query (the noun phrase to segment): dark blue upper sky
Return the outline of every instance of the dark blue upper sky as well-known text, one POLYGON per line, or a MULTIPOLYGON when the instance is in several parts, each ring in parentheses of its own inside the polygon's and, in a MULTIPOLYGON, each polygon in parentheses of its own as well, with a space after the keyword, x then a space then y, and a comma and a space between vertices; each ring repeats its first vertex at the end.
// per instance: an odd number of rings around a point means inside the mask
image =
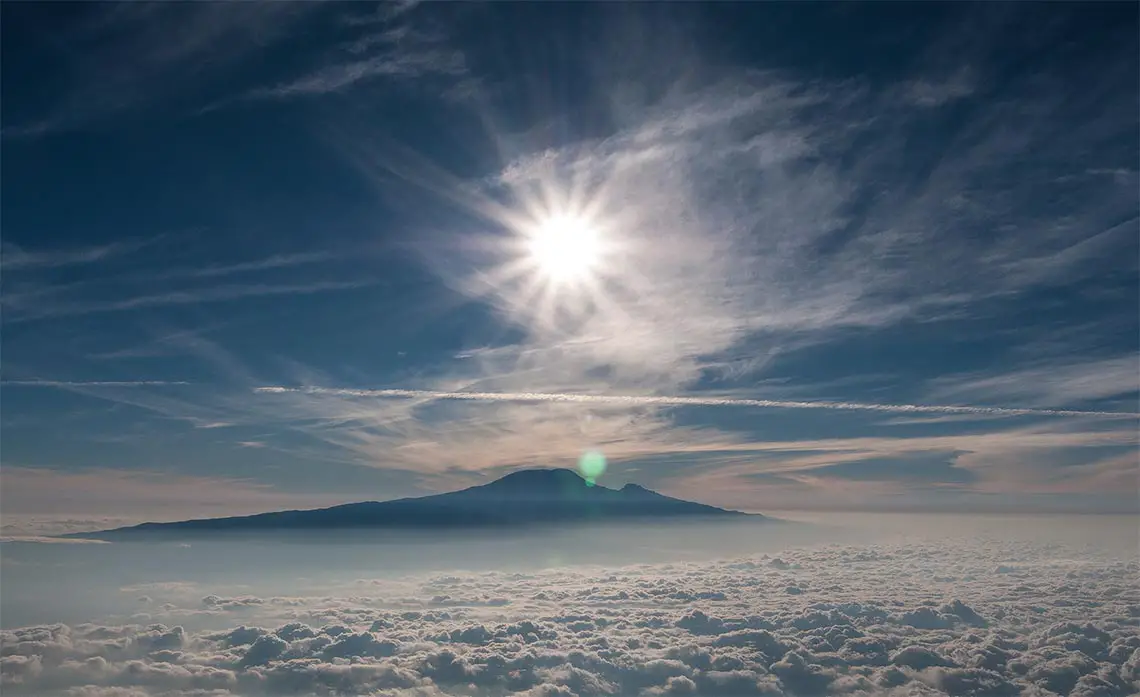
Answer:
POLYGON ((1138 194, 1140 47, 1135 3, 393 3, 43 3, 2 5, 4 506, 13 513, 50 516, 147 516, 258 509, 443 490, 530 465, 572 465, 587 448, 606 453, 611 483, 633 480, 679 495, 748 508, 1120 509, 1136 506, 1138 363, 1138 194), (550 254, 548 232, 565 233, 550 254))

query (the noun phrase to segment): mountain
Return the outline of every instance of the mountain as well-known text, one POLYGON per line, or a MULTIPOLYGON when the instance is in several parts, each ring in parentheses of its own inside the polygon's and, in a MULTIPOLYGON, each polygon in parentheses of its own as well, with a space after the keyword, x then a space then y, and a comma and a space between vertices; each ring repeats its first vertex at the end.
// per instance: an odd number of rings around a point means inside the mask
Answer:
POLYGON ((634 484, 615 489, 589 484, 573 471, 564 469, 535 469, 512 473, 490 483, 444 494, 379 502, 352 503, 322 509, 284 511, 245 516, 146 524, 74 536, 96 538, 133 536, 145 533, 176 535, 209 533, 408 528, 420 529, 457 528, 632 521, 663 521, 675 519, 762 517, 668 497, 634 484))

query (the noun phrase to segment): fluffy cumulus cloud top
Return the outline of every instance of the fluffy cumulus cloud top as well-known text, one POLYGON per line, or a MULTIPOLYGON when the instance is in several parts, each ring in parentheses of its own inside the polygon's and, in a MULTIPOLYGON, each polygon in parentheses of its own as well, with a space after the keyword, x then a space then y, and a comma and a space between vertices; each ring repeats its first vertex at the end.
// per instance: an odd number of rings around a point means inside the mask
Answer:
POLYGON ((96 624, 32 626, 5 630, 0 636, 4 694, 97 697, 276 695, 525 695, 540 697, 603 695, 857 695, 987 697, 1107 697, 1140 692, 1140 563, 1058 543, 903 543, 807 548, 705 564, 677 563, 607 568, 576 567, 527 573, 496 572, 356 580, 333 587, 325 597, 222 595, 190 583, 129 587, 146 609, 135 616, 96 624))

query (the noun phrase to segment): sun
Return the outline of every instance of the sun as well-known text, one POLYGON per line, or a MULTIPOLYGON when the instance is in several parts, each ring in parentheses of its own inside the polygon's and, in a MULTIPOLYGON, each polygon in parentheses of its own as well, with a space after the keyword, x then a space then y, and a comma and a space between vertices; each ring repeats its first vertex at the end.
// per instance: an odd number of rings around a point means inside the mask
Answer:
POLYGON ((579 280, 589 277, 598 265, 601 254, 601 242, 597 228, 586 219, 567 215, 550 216, 536 225, 530 233, 528 243, 528 251, 531 259, 539 271, 551 281, 561 282, 579 280))
POLYGON ((620 220, 609 214, 603 200, 580 193, 572 195, 549 191, 539 196, 521 196, 517 206, 496 211, 501 228, 494 237, 488 237, 488 247, 498 262, 477 275, 477 292, 495 294, 510 312, 535 327, 567 329, 563 322, 583 320, 598 313, 613 311, 612 293, 624 287, 630 250, 622 241, 620 220))

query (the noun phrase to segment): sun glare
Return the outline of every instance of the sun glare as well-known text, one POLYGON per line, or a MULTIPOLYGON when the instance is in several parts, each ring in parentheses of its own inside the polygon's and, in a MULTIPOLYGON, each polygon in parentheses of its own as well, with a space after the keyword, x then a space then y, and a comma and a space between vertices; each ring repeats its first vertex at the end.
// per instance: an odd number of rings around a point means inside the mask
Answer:
POLYGON ((540 223, 533 232, 529 241, 529 252, 538 269, 552 280, 561 281, 580 279, 590 274, 598 262, 600 254, 600 242, 597 230, 586 220, 570 216, 557 216, 540 223))

